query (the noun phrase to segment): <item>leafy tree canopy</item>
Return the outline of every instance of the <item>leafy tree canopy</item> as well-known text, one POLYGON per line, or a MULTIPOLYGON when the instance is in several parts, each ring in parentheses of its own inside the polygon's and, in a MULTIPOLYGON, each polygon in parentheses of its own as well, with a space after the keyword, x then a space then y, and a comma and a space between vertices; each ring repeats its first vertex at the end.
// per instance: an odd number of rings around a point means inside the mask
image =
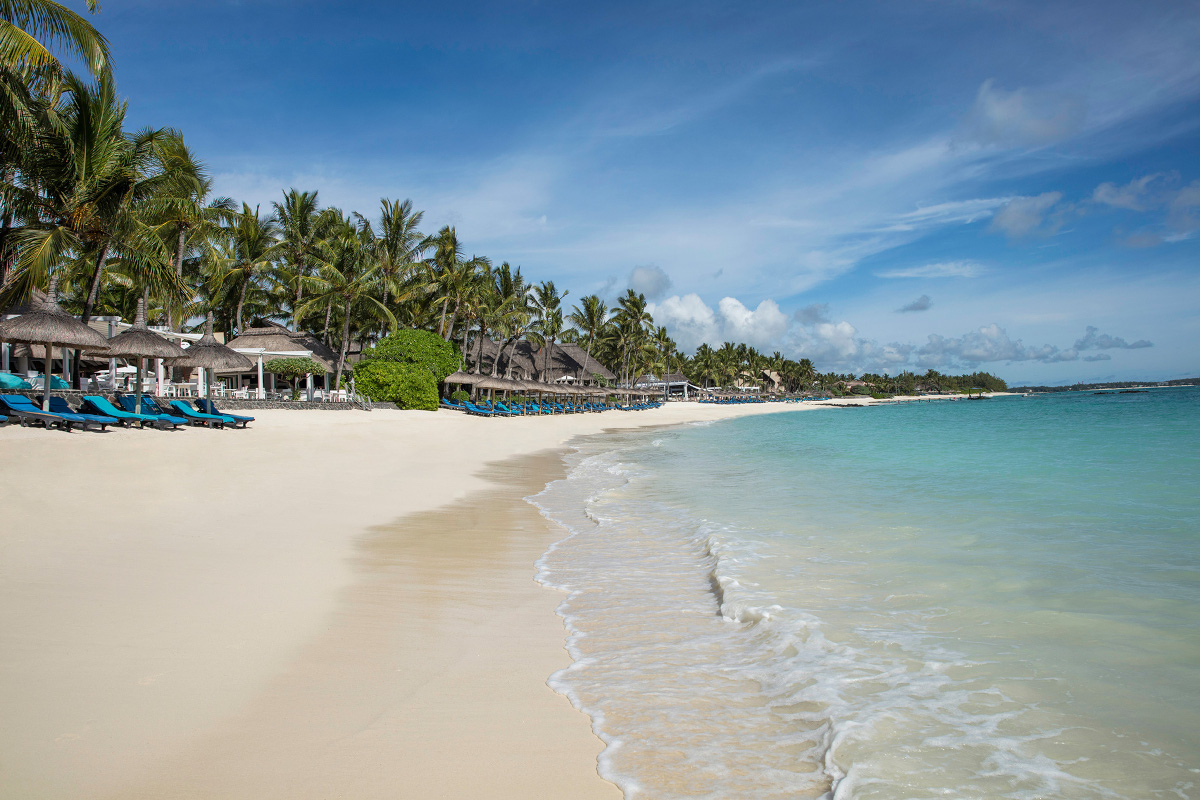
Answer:
POLYGON ((375 346, 363 351, 361 362, 382 361, 421 366, 426 368, 434 377, 435 383, 439 383, 458 369, 461 359, 459 348, 453 341, 448 341, 429 331, 414 329, 402 329, 388 335, 375 346))

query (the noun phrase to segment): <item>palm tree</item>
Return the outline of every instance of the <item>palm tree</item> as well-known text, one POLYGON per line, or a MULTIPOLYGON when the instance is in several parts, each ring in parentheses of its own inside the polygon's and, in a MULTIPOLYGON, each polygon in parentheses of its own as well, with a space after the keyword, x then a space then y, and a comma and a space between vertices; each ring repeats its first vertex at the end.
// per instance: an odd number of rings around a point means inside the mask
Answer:
POLYGON ((283 202, 273 202, 274 212, 279 221, 282 235, 281 250, 284 279, 291 291, 292 323, 293 330, 299 330, 304 283, 309 274, 328 229, 329 218, 320 213, 317 191, 303 192, 293 188, 284 193, 283 202))
POLYGON ((239 334, 245 330, 243 314, 248 293, 256 284, 257 277, 270 269, 282 246, 279 237, 281 232, 279 223, 274 215, 261 216, 257 205, 253 210, 243 202, 241 213, 233 216, 231 225, 225 229, 217 249, 209 255, 213 287, 227 291, 232 291, 231 287, 236 287, 237 295, 236 309, 233 319, 239 334))
POLYGON ((569 292, 559 292, 553 281, 543 281, 533 289, 533 308, 536 320, 535 325, 531 331, 541 343, 544 352, 542 376, 545 381, 549 375, 549 358, 556 339, 562 333, 564 321, 561 304, 569 292))
POLYGON ((608 323, 608 308, 598 295, 593 294, 581 298, 580 302, 575 307, 568 319, 575 327, 587 336, 587 342, 585 362, 585 369, 591 360, 593 346, 597 337, 608 323))
POLYGON ((301 308, 301 315, 328 302, 339 303, 342 320, 342 334, 334 384, 334 388, 340 387, 348 347, 351 337, 352 313, 359 307, 370 315, 381 316, 394 326, 394 315, 373 295, 379 288, 380 268, 372 259, 369 237, 364 236, 349 217, 344 217, 337 211, 340 222, 330 234, 323 248, 323 261, 316 276, 307 281, 316 294, 301 308))
MULTIPOLYGON (((80 60, 95 77, 110 69, 111 57, 107 40, 85 19, 64 6, 52 0, 3 0, 0 4, 0 63, 5 69, 24 70, 35 75, 61 71, 61 65, 51 51, 53 47, 63 48, 67 55, 80 60)), ((98 0, 87 0, 88 10, 94 13, 98 8, 98 0)))
POLYGON ((63 78, 70 99, 57 113, 59 123, 47 130, 36 148, 25 156, 23 180, 19 184, 6 187, 6 199, 26 223, 12 238, 20 253, 0 302, 28 293, 33 286, 44 285, 50 273, 72 264, 78 271, 75 276, 88 286, 82 306, 83 323, 90 321, 110 253, 124 238, 137 236, 145 224, 137 217, 142 203, 156 192, 165 179, 157 169, 158 146, 171 131, 146 129, 130 135, 122 131, 127 104, 118 101, 112 77, 105 71, 94 86, 69 73, 63 78))
POLYGON ((400 281, 419 265, 422 254, 430 245, 430 240, 418 230, 424 211, 413 211, 412 200, 394 201, 384 198, 381 202, 381 214, 378 234, 374 231, 370 222, 358 215, 361 225, 370 235, 380 273, 382 292, 382 303, 387 306, 392 295, 401 295, 400 281))

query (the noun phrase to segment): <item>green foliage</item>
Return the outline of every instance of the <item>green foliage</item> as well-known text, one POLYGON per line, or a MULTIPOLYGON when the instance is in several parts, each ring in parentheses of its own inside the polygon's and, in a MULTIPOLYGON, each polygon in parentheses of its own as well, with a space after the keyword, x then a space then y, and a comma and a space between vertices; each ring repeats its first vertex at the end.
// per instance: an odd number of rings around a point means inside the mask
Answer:
POLYGON ((462 402, 470 399, 470 392, 460 389, 452 393, 450 397, 452 401, 461 403, 462 402))
POLYGON ((428 331, 416 329, 401 329, 385 337, 375 346, 364 351, 362 355, 362 362, 380 361, 424 367, 433 376, 435 385, 457 370, 461 361, 459 347, 453 342, 443 340, 441 336, 428 331))
POLYGON ((265 361, 262 368, 266 371, 289 380, 303 377, 309 374, 321 375, 325 373, 325 367, 310 358, 279 358, 265 361))
POLYGON ((870 396, 874 399, 879 400, 887 399, 891 399, 894 395, 885 393, 877 392, 872 392, 870 396))
POLYGON ((437 384, 432 374, 421 365, 400 363, 393 361, 376 359, 357 363, 353 369, 357 391, 373 400, 394 402, 404 409, 436 410, 438 406, 437 384))

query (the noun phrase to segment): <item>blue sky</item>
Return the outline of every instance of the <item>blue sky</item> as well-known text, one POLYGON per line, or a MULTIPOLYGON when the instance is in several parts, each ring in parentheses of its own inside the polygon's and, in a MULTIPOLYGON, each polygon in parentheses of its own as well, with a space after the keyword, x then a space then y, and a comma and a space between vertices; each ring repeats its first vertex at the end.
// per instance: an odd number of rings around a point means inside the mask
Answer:
POLYGON ((612 297, 631 286, 645 292, 682 347, 731 339, 813 360, 821 370, 986 369, 1017 383, 1200 375, 1200 5, 1180 2, 1007 2, 967 1, 724 3, 707 2, 435 4, 109 0, 95 21, 113 43, 120 90, 129 98, 134 125, 177 126, 214 174, 218 193, 266 206, 287 188, 318 189, 323 203, 372 215, 383 197, 413 199, 429 232, 451 223, 470 252, 521 265, 525 274, 570 288, 570 300, 594 291, 612 297))

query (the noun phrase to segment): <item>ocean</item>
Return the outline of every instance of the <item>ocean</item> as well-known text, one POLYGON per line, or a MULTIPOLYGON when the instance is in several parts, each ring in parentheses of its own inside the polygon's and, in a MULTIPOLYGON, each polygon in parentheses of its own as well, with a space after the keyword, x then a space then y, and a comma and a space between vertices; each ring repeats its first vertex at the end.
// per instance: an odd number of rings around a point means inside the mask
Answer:
POLYGON ((539 562, 539 581, 566 591, 562 607, 573 664, 549 682, 587 714, 605 745, 599 771, 632 798, 1200 798, 1200 389, 1180 388, 1132 394, 1074 393, 782 413, 587 439, 569 457, 569 474, 529 500, 568 532, 539 562))

